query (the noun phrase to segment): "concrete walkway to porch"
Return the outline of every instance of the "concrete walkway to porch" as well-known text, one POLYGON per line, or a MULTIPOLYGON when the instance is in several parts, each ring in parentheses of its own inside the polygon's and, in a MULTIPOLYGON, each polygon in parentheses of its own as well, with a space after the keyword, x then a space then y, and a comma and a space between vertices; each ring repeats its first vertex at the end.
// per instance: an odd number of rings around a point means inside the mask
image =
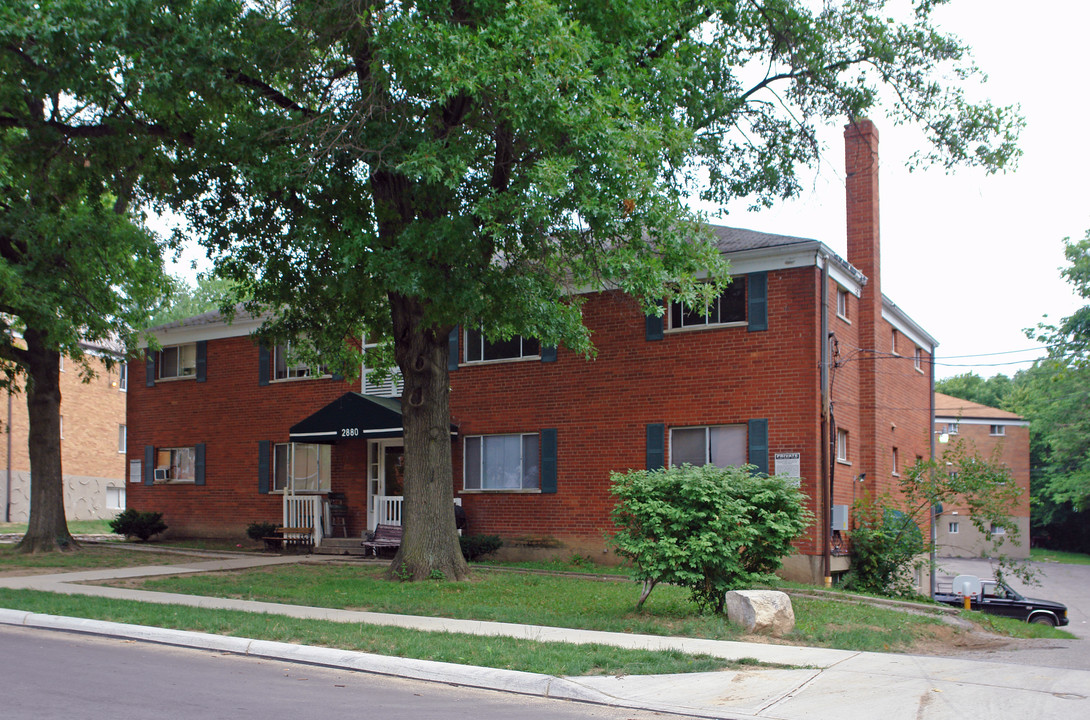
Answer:
POLYGON ((692 716, 718 718, 826 718, 881 717, 885 720, 962 717, 968 712, 1024 717, 1080 717, 1090 715, 1090 672, 946 658, 860 652, 805 647, 616 633, 516 624, 364 612, 167 593, 82 584, 101 580, 222 571, 327 559, 315 556, 260 557, 244 556, 152 566, 0 578, 0 587, 33 589, 61 593, 254 612, 342 622, 387 625, 422 630, 520 638, 548 642, 595 643, 642 649, 668 649, 732 659, 751 658, 797 669, 750 668, 745 670, 663 676, 591 677, 556 678, 529 673, 372 655, 363 653, 36 614, 15 610, 0 610, 0 623, 98 634, 346 668, 417 679, 692 716))

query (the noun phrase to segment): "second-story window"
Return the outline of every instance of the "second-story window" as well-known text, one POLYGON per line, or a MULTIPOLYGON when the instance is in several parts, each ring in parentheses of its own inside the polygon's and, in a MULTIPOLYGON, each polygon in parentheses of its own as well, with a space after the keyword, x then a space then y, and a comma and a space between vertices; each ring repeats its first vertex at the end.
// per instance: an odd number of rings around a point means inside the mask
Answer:
POLYGON ((746 322, 747 285, 745 276, 733 277, 731 282, 711 304, 706 312, 701 308, 690 309, 681 303, 670 303, 670 326, 673 330, 723 324, 746 322))
POLYGON ((506 340, 490 341, 479 331, 466 329, 465 334, 465 359, 466 363, 533 357, 538 357, 540 353, 540 344, 538 340, 515 335, 506 340))
POLYGON ((324 366, 318 367, 317 372, 304 362, 290 360, 291 344, 275 346, 272 353, 273 371, 273 378, 279 380, 322 376, 328 374, 324 366))
POLYGON ((157 378, 162 379, 196 376, 197 354, 196 342, 162 348, 157 354, 157 378))

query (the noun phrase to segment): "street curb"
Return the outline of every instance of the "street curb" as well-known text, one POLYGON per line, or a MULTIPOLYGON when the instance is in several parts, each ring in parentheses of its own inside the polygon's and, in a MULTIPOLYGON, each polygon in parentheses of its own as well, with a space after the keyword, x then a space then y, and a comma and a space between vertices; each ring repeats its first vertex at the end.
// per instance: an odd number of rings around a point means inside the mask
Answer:
POLYGON ((371 654, 361 652, 210 634, 63 616, 57 616, 0 608, 0 624, 128 639, 166 645, 221 652, 399 677, 407 679, 619 707, 637 707, 602 692, 588 688, 568 679, 542 674, 371 654))

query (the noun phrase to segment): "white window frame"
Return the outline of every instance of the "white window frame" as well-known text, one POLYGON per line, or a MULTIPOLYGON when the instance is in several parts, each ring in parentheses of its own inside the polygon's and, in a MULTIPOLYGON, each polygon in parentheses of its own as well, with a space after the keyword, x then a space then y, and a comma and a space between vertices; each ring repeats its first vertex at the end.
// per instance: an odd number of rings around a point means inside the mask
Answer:
POLYGON ((128 384, 128 365, 126 361, 124 361, 119 364, 119 374, 118 387, 120 392, 126 392, 128 384))
POLYGON ((193 342, 164 347, 156 353, 156 380, 173 380, 196 377, 197 353, 197 344, 193 342))
POLYGON ((836 313, 839 318, 851 324, 850 315, 850 297, 851 293, 847 290, 837 286, 836 313))
POLYGON ((156 475, 165 470, 165 479, 155 478, 156 483, 175 483, 196 484, 196 446, 180 446, 178 447, 164 447, 156 448, 156 464, 154 468, 156 475))
POLYGON ((303 362, 289 363, 292 349, 291 343, 275 345, 270 353, 272 365, 270 378, 272 382, 290 381, 304 379, 317 379, 331 377, 326 366, 319 366, 317 374, 310 366, 303 362))
POLYGON ((463 332, 463 356, 465 364, 478 364, 494 362, 506 362, 541 358, 541 346, 540 341, 520 335, 514 335, 506 341, 492 342, 488 340, 481 331, 466 328, 463 332), (514 343, 517 339, 518 345, 517 354, 496 356, 486 358, 490 344, 494 347, 503 343, 514 343), (471 347, 475 350, 473 358, 471 360, 471 347))
POLYGON ((1005 436, 1005 425, 1001 424, 990 424, 989 434, 992 436, 1005 436))
POLYGON ((990 529, 990 534, 994 536, 997 535, 1004 535, 1007 533, 1005 528, 994 523, 992 523, 990 529))
POLYGON ((896 476, 900 476, 899 467, 899 451, 897 447, 892 447, 892 455, 891 459, 892 463, 892 475, 896 476))
POLYGON ((276 443, 273 447, 270 492, 275 493, 284 493, 293 488, 296 494, 312 494, 329 492, 331 488, 331 445, 312 443, 276 443), (301 478, 296 473, 301 469, 305 471, 301 478))
POLYGON ((950 521, 948 530, 949 534, 959 534, 959 521, 950 521))
POLYGON ((688 331, 716 327, 739 327, 748 325, 748 279, 745 275, 733 276, 732 281, 712 303, 706 313, 700 314, 685 307, 683 303, 671 302, 667 313, 668 331, 688 331), (741 295, 741 319, 723 319, 724 300, 729 294, 738 292, 740 287, 741 295))
POLYGON ((378 382, 370 380, 372 371, 366 366, 366 354, 369 349, 377 347, 379 343, 369 343, 364 341, 364 361, 361 374, 361 393, 392 398, 401 397, 404 389, 404 379, 399 368, 393 367, 385 380, 378 382))
POLYGON ((127 426, 124 424, 119 424, 118 445, 118 453, 124 453, 127 451, 127 426))
POLYGON ((848 430, 841 428, 837 428, 836 439, 836 458, 837 462, 845 464, 850 464, 850 440, 848 430))
POLYGON ((892 328, 891 335, 891 354, 895 356, 899 356, 897 349, 897 341, 899 333, 896 328, 892 328))
POLYGON ((703 431, 704 435, 703 461, 699 463, 689 463, 697 466, 712 465, 719 467, 740 466, 748 463, 748 429, 746 424, 728 424, 722 425, 675 427, 670 428, 670 442, 671 466, 677 466, 675 434, 681 432, 703 431), (713 462, 713 449, 715 445, 713 441, 713 436, 717 430, 727 432, 733 437, 741 436, 741 462, 734 463, 720 464, 713 462))
POLYGON ((946 425, 946 433, 950 435, 955 435, 959 434, 960 424, 959 422, 947 422, 946 425))
POLYGON ((126 490, 123 484, 122 486, 107 486, 105 489, 105 498, 106 509, 111 510, 124 510, 126 506, 126 490))
POLYGON ((923 352, 921 347, 917 346, 914 349, 914 368, 919 371, 923 373, 923 352))
POLYGON ((540 433, 512 433, 510 434, 482 435, 466 436, 463 443, 463 492, 540 492, 541 480, 540 433), (487 466, 487 446, 492 442, 507 441, 518 437, 519 458, 517 471, 514 467, 494 469, 487 466), (509 480, 517 475, 518 486, 509 480), (476 452, 476 462, 471 459, 476 452), (500 483, 496 478, 506 478, 500 483), (477 476, 473 477, 475 467, 477 476))

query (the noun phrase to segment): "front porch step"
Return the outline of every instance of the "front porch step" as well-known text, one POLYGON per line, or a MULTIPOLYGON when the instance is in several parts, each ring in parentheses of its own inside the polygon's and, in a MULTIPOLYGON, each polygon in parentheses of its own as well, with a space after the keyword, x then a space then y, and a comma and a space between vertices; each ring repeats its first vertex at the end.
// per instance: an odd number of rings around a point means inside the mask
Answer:
POLYGON ((361 546, 363 538, 335 538, 325 537, 319 546, 313 549, 312 554, 362 556, 371 554, 369 551, 361 546))

